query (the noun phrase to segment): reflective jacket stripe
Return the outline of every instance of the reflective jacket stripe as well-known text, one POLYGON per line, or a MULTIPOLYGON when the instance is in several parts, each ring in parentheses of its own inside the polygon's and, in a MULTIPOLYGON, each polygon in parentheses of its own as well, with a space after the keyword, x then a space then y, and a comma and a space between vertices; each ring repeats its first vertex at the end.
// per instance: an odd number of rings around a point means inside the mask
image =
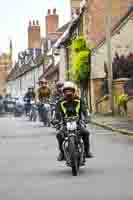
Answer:
MULTIPOLYGON (((65 115, 65 117, 67 117, 66 112, 67 114, 67 110, 64 105, 66 102, 67 101, 63 101, 62 103, 61 101, 61 108, 63 112, 65 115)), ((73 100, 78 103, 76 107, 76 114, 78 115, 79 114, 80 106, 80 100, 73 100)))

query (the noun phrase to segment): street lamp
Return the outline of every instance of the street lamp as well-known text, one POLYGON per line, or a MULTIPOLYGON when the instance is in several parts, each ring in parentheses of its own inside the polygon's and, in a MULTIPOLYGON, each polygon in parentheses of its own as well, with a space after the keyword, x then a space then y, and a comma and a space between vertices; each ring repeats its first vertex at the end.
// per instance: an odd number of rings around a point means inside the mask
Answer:
POLYGON ((112 57, 111 42, 111 17, 112 13, 111 12, 112 4, 112 0, 105 0, 105 19, 106 35, 107 51, 107 58, 108 62, 107 60, 108 66, 108 83, 109 95, 110 109, 112 113, 113 116, 114 113, 114 101, 112 91, 113 93, 113 78, 112 63, 112 57))

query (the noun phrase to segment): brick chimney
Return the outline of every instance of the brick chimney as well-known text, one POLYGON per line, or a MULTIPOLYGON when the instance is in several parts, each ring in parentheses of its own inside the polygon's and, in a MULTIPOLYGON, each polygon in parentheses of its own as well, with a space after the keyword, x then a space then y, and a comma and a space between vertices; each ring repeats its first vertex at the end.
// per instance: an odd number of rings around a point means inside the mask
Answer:
POLYGON ((49 8, 48 11, 46 18, 46 34, 47 36, 52 33, 55 33, 58 28, 59 24, 59 17, 57 13, 56 14, 56 9, 50 10, 49 8))
POLYGON ((38 20, 34 21, 36 20, 31 21, 33 22, 29 21, 28 32, 28 48, 31 49, 35 49, 33 48, 40 49, 41 49, 41 40, 40 27, 39 22, 38 20))

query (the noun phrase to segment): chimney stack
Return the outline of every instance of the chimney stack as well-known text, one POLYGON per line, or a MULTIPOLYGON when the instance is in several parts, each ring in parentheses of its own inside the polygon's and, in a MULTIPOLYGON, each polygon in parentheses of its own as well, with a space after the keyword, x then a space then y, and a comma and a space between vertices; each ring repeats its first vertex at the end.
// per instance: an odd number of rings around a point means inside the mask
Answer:
POLYGON ((49 8, 48 10, 48 15, 52 14, 51 13, 51 10, 49 8))
POLYGON ((56 9, 54 8, 52 12, 50 11, 52 10, 48 9, 48 15, 46 17, 46 34, 47 36, 52 33, 55 33, 58 28, 59 24, 59 17, 57 13, 56 14, 56 9))
POLYGON ((56 8, 53 9, 53 13, 55 16, 56 12, 56 8))
POLYGON ((36 20, 31 21, 33 22, 29 21, 28 34, 28 48, 31 49, 37 48, 35 49, 41 49, 41 38, 40 27, 39 22, 40 21, 36 20))

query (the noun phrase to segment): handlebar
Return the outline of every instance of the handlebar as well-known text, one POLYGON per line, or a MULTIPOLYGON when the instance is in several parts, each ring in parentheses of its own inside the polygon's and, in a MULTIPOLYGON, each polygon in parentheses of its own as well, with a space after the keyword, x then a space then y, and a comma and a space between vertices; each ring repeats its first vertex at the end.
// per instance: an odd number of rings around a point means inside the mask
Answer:
POLYGON ((79 117, 77 116, 73 116, 75 117, 65 117, 64 120, 66 122, 74 121, 74 120, 78 122, 79 121, 80 121, 79 117))
POLYGON ((63 118, 65 119, 61 121, 55 120, 56 121, 52 124, 54 124, 55 128, 60 129, 60 126, 61 128, 64 124, 64 122, 67 123, 65 122, 75 121, 73 120, 77 121, 77 122, 79 125, 80 126, 86 127, 86 124, 84 120, 80 120, 79 117, 75 116, 77 117, 73 117, 63 118))

